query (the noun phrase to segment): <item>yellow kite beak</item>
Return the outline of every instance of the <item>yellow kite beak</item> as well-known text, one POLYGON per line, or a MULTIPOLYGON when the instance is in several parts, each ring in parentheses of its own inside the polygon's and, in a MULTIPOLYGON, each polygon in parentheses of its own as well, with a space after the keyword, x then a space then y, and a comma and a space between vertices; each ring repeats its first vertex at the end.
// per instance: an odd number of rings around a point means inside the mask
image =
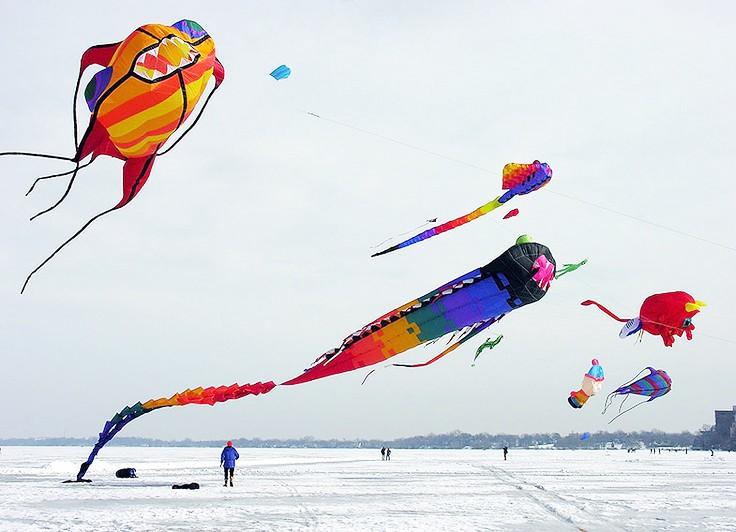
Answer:
POLYGON ((685 310, 688 312, 698 311, 703 307, 707 306, 706 302, 701 301, 697 300, 693 302, 689 302, 685 304, 685 310))

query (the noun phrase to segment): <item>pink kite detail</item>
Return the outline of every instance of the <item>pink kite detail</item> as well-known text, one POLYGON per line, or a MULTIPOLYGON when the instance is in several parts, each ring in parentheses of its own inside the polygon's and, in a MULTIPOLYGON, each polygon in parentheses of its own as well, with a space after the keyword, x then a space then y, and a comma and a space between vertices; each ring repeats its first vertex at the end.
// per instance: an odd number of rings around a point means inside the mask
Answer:
POLYGON ((555 266, 550 262, 547 259, 544 255, 540 255, 533 264, 533 268, 537 268, 536 272, 533 276, 532 279, 536 281, 538 285, 541 289, 546 290, 549 288, 551 281, 554 277, 555 271, 555 266))
POLYGON ((511 210, 502 218, 504 219, 508 219, 517 216, 519 213, 519 209, 517 208, 515 208, 511 210))

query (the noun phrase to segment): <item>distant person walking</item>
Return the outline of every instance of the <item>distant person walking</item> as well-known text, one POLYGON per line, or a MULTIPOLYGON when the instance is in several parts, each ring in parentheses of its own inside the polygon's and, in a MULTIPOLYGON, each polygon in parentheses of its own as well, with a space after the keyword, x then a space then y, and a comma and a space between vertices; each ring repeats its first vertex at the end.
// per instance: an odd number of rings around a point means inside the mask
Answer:
POLYGON ((382 447, 381 452, 382 460, 385 460, 386 458, 386 448, 384 447, 382 447))
POLYGON ((390 462, 391 456, 391 450, 390 448, 386 448, 386 460, 389 460, 390 462))
POLYGON ((236 459, 239 459, 239 454, 233 446, 232 441, 228 441, 221 454, 221 467, 224 467, 224 475, 225 481, 224 486, 228 486, 228 475, 229 477, 229 483, 230 487, 233 487, 233 478, 236 459))
POLYGON ((503 448, 503 453, 504 461, 508 460, 507 459, 508 452, 508 448, 509 447, 505 446, 503 448))

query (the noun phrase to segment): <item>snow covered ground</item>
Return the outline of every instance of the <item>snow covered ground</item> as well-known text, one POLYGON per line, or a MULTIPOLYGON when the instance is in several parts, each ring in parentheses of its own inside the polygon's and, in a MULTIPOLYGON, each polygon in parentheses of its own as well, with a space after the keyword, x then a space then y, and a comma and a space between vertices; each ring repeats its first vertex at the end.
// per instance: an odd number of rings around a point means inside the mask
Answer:
POLYGON ((511 450, 505 463, 500 450, 394 450, 391 462, 381 462, 378 450, 241 449, 234 488, 223 488, 217 448, 106 448, 88 473, 93 484, 60 484, 61 480, 72 478, 88 449, 69 447, 5 447, 0 454, 0 531, 39 530, 287 530, 309 528, 324 530, 671 530, 736 530, 736 454, 702 452, 649 454, 645 449, 629 455, 626 451, 511 450), (126 480, 113 478, 116 468, 136 467, 140 478, 126 480), (171 490, 171 483, 200 482, 199 491, 171 490))

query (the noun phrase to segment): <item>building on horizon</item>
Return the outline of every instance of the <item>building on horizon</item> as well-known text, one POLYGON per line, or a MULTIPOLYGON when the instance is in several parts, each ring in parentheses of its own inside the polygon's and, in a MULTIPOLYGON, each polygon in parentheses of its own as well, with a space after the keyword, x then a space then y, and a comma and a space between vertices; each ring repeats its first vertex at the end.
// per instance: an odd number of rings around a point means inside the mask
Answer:
POLYGON ((715 410, 715 425, 709 429, 701 431, 699 436, 694 439, 693 447, 697 449, 707 449, 736 450, 736 406, 733 406, 731 410, 715 410))

